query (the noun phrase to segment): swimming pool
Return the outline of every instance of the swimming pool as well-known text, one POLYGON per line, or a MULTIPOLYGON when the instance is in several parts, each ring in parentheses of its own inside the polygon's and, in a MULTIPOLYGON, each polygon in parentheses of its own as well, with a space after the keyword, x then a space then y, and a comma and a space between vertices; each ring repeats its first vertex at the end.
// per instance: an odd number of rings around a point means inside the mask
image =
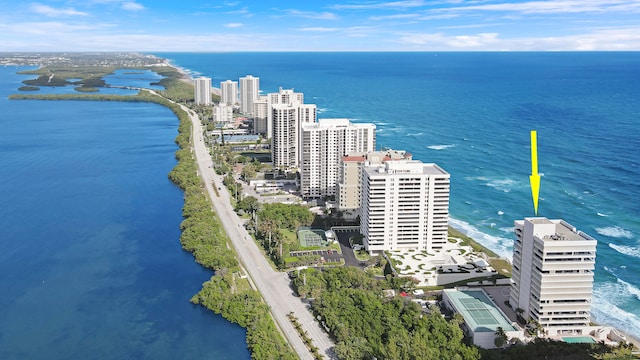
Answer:
POLYGON ((580 336, 576 337, 562 337, 562 340, 567 343, 596 343, 596 342, 592 337, 586 336, 580 336))

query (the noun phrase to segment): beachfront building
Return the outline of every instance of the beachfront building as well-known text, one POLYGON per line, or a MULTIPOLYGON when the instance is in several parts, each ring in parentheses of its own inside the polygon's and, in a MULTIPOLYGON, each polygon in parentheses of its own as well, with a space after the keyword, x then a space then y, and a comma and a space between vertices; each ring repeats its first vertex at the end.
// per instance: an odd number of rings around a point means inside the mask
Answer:
POLYGON ((233 121, 233 106, 228 104, 223 104, 222 103, 213 106, 213 121, 218 125, 225 127, 230 125, 233 121))
POLYGON ((429 164, 416 160, 385 161, 382 165, 364 165, 362 172, 361 218, 360 231, 364 238, 365 249, 371 253, 389 250, 408 249, 429 250, 441 250, 447 241, 448 229, 450 174, 435 164, 429 164))
POLYGON ((254 133, 258 134, 262 134, 265 139, 271 139, 273 130, 271 125, 270 127, 268 123, 269 113, 269 107, 268 96, 263 95, 253 102, 253 119, 254 133))
POLYGON ((227 80, 223 82, 220 82, 221 98, 220 103, 226 105, 234 105, 238 103, 238 81, 227 80))
POLYGON ((240 111, 244 114, 250 117, 253 116, 253 102, 259 98, 259 77, 254 77, 251 75, 247 75, 247 76, 240 78, 240 111))
POLYGON ((361 191, 362 169, 366 161, 370 165, 377 165, 381 164, 385 161, 400 160, 412 160, 412 155, 404 151, 388 149, 381 151, 357 152, 349 153, 342 157, 338 166, 338 178, 336 186, 336 201, 338 209, 349 211, 358 211, 361 204, 361 191))
POLYGON ((212 102, 212 85, 211 78, 203 77, 198 78, 194 79, 194 95, 195 103, 199 105, 210 105, 212 102))
POLYGON ((525 318, 537 322, 548 336, 568 334, 586 334, 591 320, 590 312, 594 274, 597 240, 575 228, 563 220, 552 220, 542 217, 514 221, 516 238, 514 245, 512 282, 510 292, 510 306, 525 318))
POLYGON ((452 311, 461 315, 464 321, 461 325, 463 330, 468 337, 472 339, 474 345, 489 349, 495 348, 496 331, 501 328, 508 339, 513 338, 523 339, 524 335, 523 331, 516 327, 500 309, 482 289, 446 289, 442 291, 442 302, 445 307, 452 311))
POLYGON ((304 97, 303 93, 297 93, 290 89, 284 89, 280 88, 278 93, 268 93, 268 107, 267 128, 271 128, 271 136, 272 161, 275 166, 292 167, 300 167, 300 136, 301 124, 316 122, 316 104, 304 104, 304 97))
POLYGON ((300 184, 302 198, 320 198, 326 196, 335 196, 340 159, 346 154, 352 152, 365 152, 372 151, 375 147, 375 125, 370 123, 364 124, 352 123, 347 119, 322 119, 317 122, 301 124, 300 184))

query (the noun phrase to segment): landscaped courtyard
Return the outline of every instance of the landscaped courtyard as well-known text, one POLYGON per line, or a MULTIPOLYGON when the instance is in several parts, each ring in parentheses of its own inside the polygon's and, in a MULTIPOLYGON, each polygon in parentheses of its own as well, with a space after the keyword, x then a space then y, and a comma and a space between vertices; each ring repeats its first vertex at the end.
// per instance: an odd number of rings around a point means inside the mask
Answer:
MULTIPOLYGON (((415 249, 397 250, 390 250, 389 254, 399 275, 406 276, 411 276, 419 280, 418 286, 437 286, 460 282, 468 280, 473 281, 479 278, 488 278, 498 276, 497 271, 487 262, 485 253, 474 252, 473 247, 462 245, 462 239, 450 237, 449 240, 441 250, 430 252, 415 249)), ((495 284, 492 280, 485 281, 495 284)))

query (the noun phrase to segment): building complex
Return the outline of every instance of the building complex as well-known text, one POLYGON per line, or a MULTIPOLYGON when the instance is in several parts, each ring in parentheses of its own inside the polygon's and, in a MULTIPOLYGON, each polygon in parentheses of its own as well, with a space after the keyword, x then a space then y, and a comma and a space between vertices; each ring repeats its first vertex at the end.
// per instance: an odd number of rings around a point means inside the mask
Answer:
POLYGON ((362 187, 360 231, 364 238, 365 249, 370 252, 378 252, 386 250, 406 249, 435 250, 441 249, 447 241, 448 231, 448 216, 450 175, 436 164, 426 164, 416 160, 388 161, 380 165, 364 165, 362 172, 362 187))
POLYGON ((361 204, 361 191, 362 169, 365 163, 369 165, 379 165, 386 161, 401 160, 412 160, 412 154, 403 151, 388 149, 383 151, 375 151, 356 153, 347 153, 347 155, 343 156, 338 165, 338 178, 336 186, 336 198, 337 206, 340 210, 353 211, 359 211, 361 204))
POLYGON ((597 241, 585 233, 576 230, 573 226, 562 220, 550 220, 546 218, 527 218, 515 222, 515 231, 516 237, 513 253, 513 270, 510 294, 510 306, 523 314, 523 318, 535 320, 549 336, 567 334, 586 334, 591 320, 590 313, 597 241))
POLYGON ((267 125, 268 129, 272 129, 271 143, 272 151, 272 161, 275 166, 290 167, 300 167, 300 130, 303 123, 316 123, 316 104, 304 104, 304 94, 293 92, 293 89, 280 89, 278 93, 272 93, 268 94, 268 112, 267 125))
POLYGON ((353 152, 367 152, 375 150, 375 124, 355 124, 346 119, 322 119, 317 122, 301 124, 300 185, 301 195, 306 198, 318 198, 336 195, 336 185, 340 161, 344 155, 353 152))

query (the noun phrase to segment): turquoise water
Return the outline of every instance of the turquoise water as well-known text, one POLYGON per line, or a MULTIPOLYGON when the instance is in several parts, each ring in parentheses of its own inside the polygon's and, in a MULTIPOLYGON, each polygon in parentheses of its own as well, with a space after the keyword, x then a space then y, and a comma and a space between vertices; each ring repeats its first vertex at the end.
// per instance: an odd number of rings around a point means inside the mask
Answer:
POLYGON ((584 336, 586 337, 563 337, 562 340, 567 343, 596 343, 596 342, 592 337, 588 337, 584 336))
POLYGON ((179 242, 182 200, 182 192, 167 179, 167 174, 176 163, 174 156, 178 122, 172 111, 155 104, 105 102, 31 101, 9 101, 7 95, 15 92, 24 76, 14 75, 18 68, 0 67, 0 198, 3 204, 0 213, 0 359, 249 359, 243 329, 200 307, 189 303, 191 297, 212 274, 195 263, 192 256, 181 249, 179 242))
POLYGON ((581 53, 163 53, 156 53, 196 75, 211 76, 215 87, 222 81, 251 74, 259 77, 262 93, 276 92, 279 86, 305 93, 305 102, 317 104, 320 118, 350 118, 357 122, 374 122, 377 126, 377 146, 408 150, 419 160, 438 163, 451 174, 451 222, 490 248, 506 256, 511 257, 513 220, 534 215, 530 189, 530 130, 537 130, 539 170, 542 175, 539 214, 551 218, 562 218, 599 240, 592 312, 596 321, 614 325, 640 338, 640 226, 640 157, 636 154, 640 144, 640 53, 581 53))

